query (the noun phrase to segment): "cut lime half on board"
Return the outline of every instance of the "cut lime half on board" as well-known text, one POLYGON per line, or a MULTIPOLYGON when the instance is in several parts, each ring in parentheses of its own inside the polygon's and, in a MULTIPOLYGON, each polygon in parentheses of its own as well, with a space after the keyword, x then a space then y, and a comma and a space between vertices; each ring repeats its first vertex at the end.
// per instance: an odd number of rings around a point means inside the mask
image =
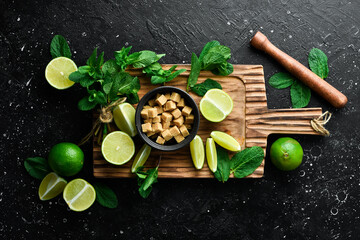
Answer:
POLYGON ((108 162, 117 165, 121 165, 129 161, 133 156, 135 152, 135 145, 132 139, 127 133, 120 131, 114 131, 106 136, 102 143, 101 150, 104 157, 108 162))
POLYGON ((65 57, 58 57, 49 62, 45 70, 45 77, 49 84, 53 87, 60 90, 66 89, 70 87, 76 83, 74 82, 69 80, 69 75, 73 72, 77 71, 77 67, 75 63, 70 59, 65 57))
POLYGON ((225 92, 223 90, 217 89, 211 89, 206 93, 200 102, 200 111, 203 116, 209 121, 214 122, 220 122, 224 120, 231 112, 233 108, 233 101, 229 95, 225 92))
POLYGON ((94 202, 96 198, 96 194, 95 190, 91 184, 90 184, 86 181, 82 179, 74 179, 66 185, 66 186, 63 193, 63 197, 65 201, 71 210, 80 212, 85 210, 89 208, 94 202))

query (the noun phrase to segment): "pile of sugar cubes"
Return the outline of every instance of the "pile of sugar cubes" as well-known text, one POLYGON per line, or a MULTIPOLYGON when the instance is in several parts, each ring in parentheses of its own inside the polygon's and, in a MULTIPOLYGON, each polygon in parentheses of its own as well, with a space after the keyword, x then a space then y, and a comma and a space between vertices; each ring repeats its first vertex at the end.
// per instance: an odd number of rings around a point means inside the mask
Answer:
POLYGON ((194 121, 194 115, 190 113, 192 112, 192 107, 186 106, 184 98, 181 98, 180 94, 174 92, 170 93, 162 94, 157 94, 155 99, 148 100, 148 105, 144 106, 141 112, 141 116, 143 120, 142 131, 147 134, 147 136, 156 139, 157 144, 165 144, 165 142, 170 141, 173 137, 178 144, 183 141, 189 134, 189 130, 194 121))

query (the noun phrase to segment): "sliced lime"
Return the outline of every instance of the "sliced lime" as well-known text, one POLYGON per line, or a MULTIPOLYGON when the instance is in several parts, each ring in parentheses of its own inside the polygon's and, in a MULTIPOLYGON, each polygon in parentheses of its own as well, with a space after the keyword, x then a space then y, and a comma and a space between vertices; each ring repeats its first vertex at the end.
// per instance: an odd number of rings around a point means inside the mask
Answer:
POLYGON ((217 144, 226 149, 232 151, 237 152, 241 150, 241 147, 238 141, 230 135, 220 131, 212 131, 210 135, 214 140, 217 144))
POLYGON ((117 165, 121 165, 127 162, 131 159, 135 152, 135 145, 132 139, 127 133, 120 131, 114 131, 106 136, 102 143, 101 150, 103 155, 105 159, 106 160, 111 163, 117 165))
POLYGON ((82 179, 74 179, 66 185, 66 186, 63 193, 63 197, 65 201, 71 210, 80 212, 85 210, 89 208, 94 202, 96 198, 96 194, 95 190, 92 185, 91 185, 86 181, 82 179))
POLYGON ((216 172, 217 168, 217 155, 215 143, 213 139, 211 138, 207 138, 206 145, 206 154, 207 162, 209 167, 212 172, 216 172))
POLYGON ((203 166, 205 158, 204 147, 203 141, 199 135, 196 135, 194 139, 190 142, 190 149, 191 155, 194 165, 196 169, 201 169, 203 166))
POLYGON ((113 113, 115 123, 119 129, 125 132, 131 136, 132 137, 134 137, 137 133, 137 131, 135 125, 135 114, 136 110, 135 109, 131 104, 127 103, 122 103, 120 104, 114 108, 113 113))
POLYGON ((135 173, 136 169, 139 167, 144 165, 148 158, 150 154, 152 149, 149 145, 145 144, 144 144, 137 154, 133 162, 131 170, 132 173, 135 173))
POLYGON ((58 176, 55 172, 51 172, 45 176, 40 185, 38 192, 40 200, 49 200, 55 197, 61 193, 64 189, 67 183, 68 182, 64 179, 58 176))
POLYGON ((227 93, 222 90, 218 89, 210 89, 205 95, 200 102, 200 111, 204 117, 208 120, 212 122, 220 122, 224 120, 231 112, 233 108, 233 102, 231 98, 227 93))
POLYGON ((77 67, 75 63, 70 59, 65 57, 58 57, 49 62, 45 70, 45 77, 49 84, 55 88, 61 90, 66 89, 72 86, 75 82, 69 80, 69 75, 73 72, 77 71, 77 67))

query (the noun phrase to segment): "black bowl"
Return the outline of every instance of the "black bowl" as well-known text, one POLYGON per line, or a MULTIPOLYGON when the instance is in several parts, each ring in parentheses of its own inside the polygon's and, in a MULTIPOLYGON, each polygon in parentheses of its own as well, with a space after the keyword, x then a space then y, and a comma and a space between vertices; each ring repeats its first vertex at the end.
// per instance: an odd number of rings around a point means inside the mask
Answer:
POLYGON ((136 109, 135 122, 137 130, 141 139, 146 143, 153 148, 163 151, 172 151, 177 150, 185 146, 191 142, 196 135, 199 128, 200 120, 200 114, 197 105, 192 97, 186 92, 178 88, 174 87, 167 86, 163 86, 154 89, 150 91, 142 97, 138 104, 136 109), (143 123, 141 116, 141 111, 146 104, 149 100, 154 99, 157 93, 164 94, 169 93, 173 93, 171 92, 176 92, 181 95, 182 98, 184 98, 186 104, 193 109, 192 113, 194 116, 194 121, 191 128, 188 136, 183 141, 179 143, 169 144, 165 143, 164 145, 159 144, 155 142, 157 140, 150 139, 144 132, 143 134, 141 126, 143 123))

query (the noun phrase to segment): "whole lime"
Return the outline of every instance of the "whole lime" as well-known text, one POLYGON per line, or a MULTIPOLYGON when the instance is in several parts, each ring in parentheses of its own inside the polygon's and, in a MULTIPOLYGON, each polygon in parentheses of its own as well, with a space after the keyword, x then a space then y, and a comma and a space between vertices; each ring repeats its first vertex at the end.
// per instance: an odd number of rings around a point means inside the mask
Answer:
POLYGON ((48 158, 49 165, 53 171, 62 176, 72 176, 76 174, 83 168, 84 158, 84 154, 82 150, 76 145, 72 143, 65 142, 54 145, 51 149, 48 158))
POLYGON ((279 169, 285 171, 290 171, 295 169, 301 164, 303 157, 303 150, 299 142, 292 138, 287 137, 283 137, 276 140, 272 145, 270 151, 270 157, 273 164, 279 169))

